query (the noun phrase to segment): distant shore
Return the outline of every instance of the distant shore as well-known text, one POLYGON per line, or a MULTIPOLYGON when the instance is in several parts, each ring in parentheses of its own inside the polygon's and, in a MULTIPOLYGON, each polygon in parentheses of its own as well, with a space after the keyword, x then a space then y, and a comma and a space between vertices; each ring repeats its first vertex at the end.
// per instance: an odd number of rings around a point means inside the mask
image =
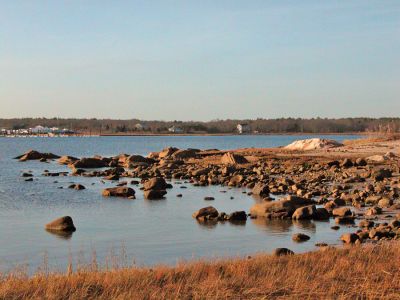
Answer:
POLYGON ((106 133, 102 134, 98 133, 80 133, 68 135, 48 135, 44 134, 36 135, 0 135, 0 138, 20 138, 24 137, 28 138, 43 137, 50 137, 48 138, 61 137, 65 138, 72 137, 154 137, 161 136, 165 137, 194 136, 260 136, 317 136, 346 136, 350 135, 369 136, 379 136, 384 134, 378 133, 355 132, 325 133, 308 133, 270 133, 248 134, 226 133, 160 133, 106 133))

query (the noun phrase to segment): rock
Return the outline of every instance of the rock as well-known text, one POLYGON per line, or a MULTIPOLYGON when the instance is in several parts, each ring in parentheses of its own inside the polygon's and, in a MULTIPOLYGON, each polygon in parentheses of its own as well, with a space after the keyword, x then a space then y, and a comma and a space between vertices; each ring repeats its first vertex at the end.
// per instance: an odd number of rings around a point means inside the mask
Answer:
POLYGON ((22 173, 21 177, 25 178, 29 177, 33 177, 34 176, 30 173, 22 173))
POLYGON ((78 160, 69 165, 72 168, 81 168, 85 169, 90 168, 100 168, 107 167, 108 165, 107 161, 104 160, 100 158, 82 158, 78 160))
POLYGON ((353 213, 350 208, 344 207, 339 207, 341 208, 337 208, 333 209, 332 214, 335 218, 337 216, 340 217, 353 216, 353 213))
POLYGON ((364 227, 369 228, 374 226, 374 222, 369 220, 364 220, 366 219, 362 220, 361 220, 358 225, 359 227, 364 228, 364 227))
POLYGON ((67 188, 78 190, 84 190, 85 188, 83 185, 79 184, 73 184, 71 185, 67 188))
POLYGON ((238 186, 244 181, 244 177, 241 175, 236 175, 232 177, 231 178, 228 184, 230 186, 238 186))
POLYGON ((243 164, 248 163, 247 159, 241 155, 232 153, 230 152, 228 152, 224 154, 221 159, 221 163, 224 164, 230 165, 243 164))
POLYGON ((373 155, 366 158, 367 161, 376 162, 383 162, 389 159, 383 155, 373 155))
POLYGON ((316 212, 316 206, 314 205, 308 205, 310 206, 305 206, 297 208, 294 212, 292 216, 292 219, 296 220, 307 219, 311 219, 315 216, 316 212))
POLYGON ((341 241, 347 244, 354 244, 358 239, 359 241, 359 236, 357 234, 353 233, 345 233, 347 234, 343 234, 340 239, 341 239, 341 241))
POLYGON ((292 240, 298 242, 302 242, 307 241, 311 238, 308 235, 300 233, 299 233, 292 235, 292 240))
POLYGON ((393 205, 393 200, 385 197, 380 200, 379 199, 378 206, 381 208, 388 208, 393 205))
POLYGON ((199 149, 188 149, 184 150, 179 150, 175 151, 172 155, 172 158, 176 160, 186 159, 193 158, 197 157, 197 156, 200 151, 199 149))
POLYGON ((334 140, 325 139, 317 138, 311 138, 313 139, 298 140, 284 147, 284 149, 289 150, 298 150, 303 151, 320 149, 324 149, 338 147, 343 146, 344 145, 334 140))
POLYGON ((174 153, 180 149, 177 149, 179 148, 169 147, 164 149, 158 154, 158 158, 162 159, 163 158, 171 157, 173 153, 174 153))
POLYGON ((354 217, 350 216, 346 216, 344 217, 336 217, 335 220, 336 224, 354 224, 354 217))
POLYGON ((208 197, 204 197, 204 200, 209 201, 215 200, 215 198, 210 196, 206 196, 208 197))
POLYGON ((67 165, 72 164, 78 160, 79 160, 78 158, 71 156, 61 156, 63 157, 59 158, 58 163, 62 165, 67 165))
POLYGON ((356 161, 356 165, 359 166, 365 166, 367 165, 367 161, 363 158, 357 158, 356 161))
POLYGON ((60 218, 59 218, 45 225, 45 229, 49 230, 50 231, 57 231, 72 232, 76 231, 72 218, 69 216, 65 216, 60 218))
POLYGON ((287 248, 276 248, 273 253, 276 257, 277 256, 294 255, 294 252, 291 250, 287 248))
POLYGON ((314 204, 315 203, 311 200, 295 196, 289 196, 281 200, 268 202, 258 203, 252 206, 250 210, 250 214, 254 217, 281 218, 290 218, 296 209, 300 207, 314 204))
POLYGON ((259 196, 264 197, 269 195, 269 189, 268 185, 261 183, 257 183, 252 190, 252 194, 255 195, 259 196))
POLYGON ((108 197, 122 197, 134 199, 135 197, 135 192, 132 188, 128 187, 115 187, 113 188, 108 188, 103 190, 102 195, 108 197))
POLYGON ((37 151, 33 150, 29 150, 29 151, 22 155, 15 157, 15 159, 19 159, 20 161, 35 160, 46 159, 44 160, 51 159, 55 159, 59 158, 59 156, 52 153, 41 153, 37 151))
POLYGON ((164 178, 160 177, 155 177, 146 181, 143 185, 145 191, 148 190, 165 190, 169 187, 168 186, 164 178))
POLYGON ((208 207, 201 208, 201 209, 192 214, 192 217, 197 219, 202 218, 217 218, 219 214, 217 210, 213 207, 212 206, 208 206, 208 207))
POLYGON ((377 181, 382 181, 383 179, 392 177, 392 171, 388 169, 380 168, 382 169, 375 170, 372 174, 372 178, 373 178, 377 181))
POLYGON ((340 166, 344 168, 349 168, 353 166, 353 162, 350 159, 346 158, 341 162, 340 166))
POLYGON ((317 208, 313 218, 316 220, 328 220, 330 217, 330 215, 328 211, 324 208, 317 208))
POLYGON ((208 168, 202 168, 192 171, 192 176, 196 176, 195 177, 197 176, 206 175, 210 172, 210 169, 208 168))
POLYGON ((156 161, 153 159, 144 157, 140 155, 130 155, 130 156, 123 158, 125 157, 120 157, 119 159, 119 163, 124 166, 124 167, 129 168, 138 164, 152 164, 156 161))
POLYGON ((382 213, 382 209, 380 207, 376 206, 372 207, 368 208, 368 209, 365 213, 366 216, 370 216, 377 215, 382 213))
POLYGON ((245 211, 235 211, 228 216, 228 220, 231 221, 246 221, 247 219, 247 215, 245 211))
POLYGON ((155 200, 164 198, 164 197, 167 193, 167 191, 165 190, 146 190, 145 189, 144 194, 145 199, 151 200, 155 200))

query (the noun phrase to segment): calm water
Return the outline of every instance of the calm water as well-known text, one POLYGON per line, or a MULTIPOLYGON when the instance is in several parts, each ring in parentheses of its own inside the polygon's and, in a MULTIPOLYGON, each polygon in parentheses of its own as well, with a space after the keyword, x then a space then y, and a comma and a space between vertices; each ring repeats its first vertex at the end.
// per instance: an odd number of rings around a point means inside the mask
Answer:
MULTIPOLYGON (((19 162, 11 158, 32 149, 54 153, 59 155, 90 156, 95 154, 110 156, 124 153, 145 155, 152 151, 158 151, 167 146, 182 148, 219 149, 232 149, 250 147, 273 147, 285 145, 297 139, 310 138, 307 136, 187 136, 183 137, 112 137, 30 138, 0 138, 0 238, 2 242, 0 249, 0 271, 6 271, 17 266, 25 265, 31 270, 38 268, 46 257, 51 268, 64 269, 70 257, 75 262, 89 262, 94 249, 100 263, 105 263, 107 258, 123 250, 130 263, 133 259, 139 265, 152 265, 158 263, 174 263, 183 259, 244 255, 262 251, 270 252, 277 247, 287 247, 299 252, 313 249, 316 242, 338 243, 338 238, 342 233, 351 229, 342 227, 339 231, 330 230, 331 222, 306 222, 250 220, 244 225, 233 225, 228 222, 214 226, 199 225, 191 216, 193 212, 205 206, 212 205, 220 211, 231 212, 238 210, 249 211, 255 200, 242 192, 246 189, 229 189, 220 186, 196 187, 179 182, 173 182, 174 188, 169 190, 165 200, 151 201, 143 199, 143 193, 135 186, 137 200, 111 199, 101 197, 101 189, 112 185, 100 183, 100 178, 60 177, 45 177, 41 175, 45 169, 52 171, 69 171, 67 167, 55 163, 19 162), (71 215, 78 230, 68 239, 51 234, 43 229, 45 223, 64 215, 71 215), (311 235, 311 240, 300 245, 291 241, 291 234, 301 232, 311 235), (35 177, 33 182, 24 182, 20 176, 22 171, 32 171, 35 177), (66 189, 71 182, 84 184, 87 190, 79 191, 66 189), (204 196, 215 196, 215 201, 203 201, 204 196), (183 184, 189 189, 180 189, 183 184), (176 197, 181 192, 184 198, 176 197)), ((354 139, 358 136, 326 136, 335 140, 354 139)))

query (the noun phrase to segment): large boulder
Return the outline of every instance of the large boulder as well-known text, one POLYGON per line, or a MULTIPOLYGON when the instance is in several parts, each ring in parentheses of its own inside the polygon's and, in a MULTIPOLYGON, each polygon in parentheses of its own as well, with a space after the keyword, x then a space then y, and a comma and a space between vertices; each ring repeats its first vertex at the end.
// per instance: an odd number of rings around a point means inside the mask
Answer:
POLYGON ((313 138, 311 139, 299 140, 295 141, 288 145, 284 147, 284 149, 289 150, 299 150, 304 151, 309 150, 324 149, 338 147, 339 147, 344 145, 334 140, 325 139, 317 138, 313 138))
POLYGON ((52 153, 41 153, 37 151, 33 150, 29 150, 29 151, 22 155, 15 157, 15 159, 19 159, 21 161, 34 160, 38 160, 57 159, 61 157, 52 153))
POLYGON ((121 197, 134 199, 135 197, 135 191, 132 189, 133 188, 121 186, 123 187, 119 187, 107 188, 103 190, 102 195, 106 197, 121 197))
POLYGON ((108 162, 105 160, 101 158, 94 157, 92 158, 82 158, 76 161, 69 165, 72 168, 81 168, 85 169, 90 168, 101 168, 106 167, 108 166, 108 162))
POLYGON ((219 214, 217 210, 213 206, 210 206, 202 208, 201 209, 197 211, 192 214, 192 217, 197 219, 204 218, 217 218, 219 214))
POLYGON ((227 152, 222 156, 221 161, 222 164, 232 165, 239 164, 243 164, 248 163, 247 159, 241 155, 236 154, 229 152, 227 152))
POLYGON ((146 190, 145 189, 144 194, 145 199, 151 200, 155 200, 164 198, 164 197, 167 193, 167 191, 165 190, 146 190))
POLYGON ((236 211, 230 214, 229 213, 228 220, 231 221, 246 221, 247 219, 247 215, 245 211, 236 211))
POLYGON ((291 218, 295 210, 300 207, 314 204, 315 203, 311 200, 295 196, 289 196, 281 200, 268 202, 257 203, 251 207, 250 212, 251 216, 272 218, 276 217, 283 218, 291 218))
POLYGON ((52 231, 72 232, 76 231, 72 218, 69 216, 65 216, 60 218, 59 218, 45 225, 45 229, 52 231))
POLYGON ((292 219, 296 220, 309 219, 313 219, 316 214, 317 210, 315 205, 308 205, 310 206, 305 206, 297 208, 293 214, 292 217, 292 219))
POLYGON ((168 188, 168 184, 166 182, 164 178, 160 177, 154 177, 144 182, 143 186, 144 190, 164 190, 168 188))

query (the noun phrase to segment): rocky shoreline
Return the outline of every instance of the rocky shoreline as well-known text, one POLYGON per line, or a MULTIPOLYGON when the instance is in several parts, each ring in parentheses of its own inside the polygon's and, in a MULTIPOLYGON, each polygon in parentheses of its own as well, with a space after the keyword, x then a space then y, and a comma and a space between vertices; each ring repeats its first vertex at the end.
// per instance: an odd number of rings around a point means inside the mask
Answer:
MULTIPOLYGON (((295 144, 295 150, 288 148, 264 149, 241 149, 232 151, 166 148, 159 152, 151 152, 147 156, 124 154, 108 157, 97 156, 80 158, 39 152, 32 150, 15 158, 21 161, 38 160, 45 163, 51 160, 67 166, 71 171, 54 173, 44 171, 43 175, 50 176, 98 177, 102 180, 114 182, 116 186, 99 191, 105 197, 122 197, 134 200, 137 187, 143 193, 145 199, 152 200, 163 199, 172 186, 169 180, 178 180, 196 186, 220 185, 230 188, 239 187, 247 189, 247 194, 255 198, 255 204, 251 207, 243 207, 243 211, 227 212, 219 212, 212 206, 200 208, 192 216, 199 222, 245 222, 248 217, 253 218, 306 220, 328 220, 333 218, 338 226, 331 227, 333 231, 340 226, 353 226, 355 232, 343 235, 341 239, 344 243, 357 244, 382 240, 400 239, 400 169, 400 141, 372 142, 360 142, 348 145, 343 145, 329 141, 309 141, 302 142, 308 148, 301 149, 302 141, 295 144)), ((83 190, 84 186, 76 184, 69 187, 76 190, 83 190)), ((26 181, 32 181, 31 173, 22 174, 26 181)), ((306 241, 308 237, 296 236, 293 240, 306 241)), ((206 200, 214 201, 211 194, 206 200)))

